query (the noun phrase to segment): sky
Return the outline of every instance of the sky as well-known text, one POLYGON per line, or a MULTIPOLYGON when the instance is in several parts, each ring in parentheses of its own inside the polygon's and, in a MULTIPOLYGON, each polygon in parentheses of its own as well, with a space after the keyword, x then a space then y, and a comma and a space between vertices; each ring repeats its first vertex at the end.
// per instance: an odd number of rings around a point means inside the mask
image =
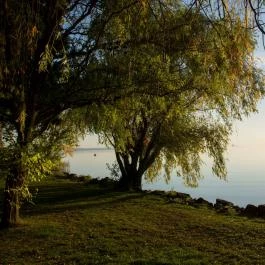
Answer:
POLYGON ((263 99, 258 106, 258 113, 252 113, 249 117, 245 117, 242 121, 236 121, 234 124, 234 131, 230 139, 230 143, 229 150, 235 149, 239 149, 243 152, 238 152, 238 156, 243 155, 245 149, 249 152, 253 152, 253 156, 255 153, 255 157, 258 157, 258 154, 263 158, 265 154, 265 100, 263 99))
MULTIPOLYGON (((258 105, 258 112, 250 114, 249 117, 244 117, 243 121, 239 121, 235 122, 234 127, 234 132, 231 138, 231 146, 234 147, 244 148, 248 147, 248 148, 256 150, 258 152, 265 152, 265 98, 260 101, 258 105)), ((256 62, 258 67, 265 70, 265 48, 263 45, 261 37, 258 37, 257 46, 254 55, 256 62)))

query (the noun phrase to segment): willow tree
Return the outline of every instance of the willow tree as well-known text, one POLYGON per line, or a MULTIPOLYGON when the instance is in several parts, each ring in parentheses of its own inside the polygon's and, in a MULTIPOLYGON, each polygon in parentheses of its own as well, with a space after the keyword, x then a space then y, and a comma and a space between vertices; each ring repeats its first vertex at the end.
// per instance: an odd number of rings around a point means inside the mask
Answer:
POLYGON ((160 7, 151 11, 146 10, 142 15, 144 24, 137 24, 129 14, 120 17, 108 32, 110 38, 116 38, 118 28, 120 33, 118 43, 127 43, 118 51, 106 54, 104 58, 107 65, 118 66, 122 74, 120 78, 124 79, 138 91, 146 94, 133 93, 130 98, 123 99, 114 105, 104 106, 97 113, 93 112, 90 124, 91 130, 100 135, 100 140, 114 148, 118 165, 121 173, 120 184, 122 188, 140 190, 144 173, 150 179, 154 178, 164 167, 167 179, 175 167, 178 174, 183 176, 187 184, 196 185, 200 176, 201 154, 206 153, 213 158, 213 172, 220 177, 225 177, 226 173, 224 155, 231 131, 232 122, 256 110, 256 105, 263 93, 263 77, 260 71, 256 69, 252 55, 255 43, 253 33, 243 27, 239 16, 237 20, 223 19, 212 20, 210 24, 208 19, 196 9, 188 10, 183 6, 172 8, 161 13, 160 7), (136 34, 140 37, 144 36, 153 42, 143 42, 137 46, 130 45, 126 40, 127 36, 136 34), (161 35, 152 35, 156 30, 157 25, 163 25, 165 31, 161 31, 161 35), (155 45, 161 37, 163 41, 160 47, 155 45), (154 19, 158 24, 153 24, 154 19))
MULTIPOLYGON (((86 69, 88 65, 93 65, 97 62, 99 51, 99 45, 103 49, 107 48, 107 43, 100 42, 104 31, 104 27, 113 16, 130 7, 131 1, 122 5, 114 5, 111 10, 105 8, 105 1, 93 0, 86 1, 80 0, 68 0, 44 1, 40 0, 26 1, 2 0, 0 6, 0 122, 11 134, 5 145, 9 150, 8 155, 10 159, 8 169, 6 170, 2 221, 2 226, 9 226, 18 222, 22 188, 25 184, 28 163, 26 157, 30 158, 33 148, 37 148, 36 142, 45 141, 41 136, 49 134, 53 126, 59 122, 62 114, 67 110, 96 102, 102 102, 106 100, 111 100, 114 91, 106 85, 99 87, 96 82, 97 76, 92 69, 89 73, 86 69), (104 12, 104 18, 100 19, 104 12)), ((41 149, 33 151, 39 153, 41 149)), ((41 166, 41 158, 38 162, 41 166)))

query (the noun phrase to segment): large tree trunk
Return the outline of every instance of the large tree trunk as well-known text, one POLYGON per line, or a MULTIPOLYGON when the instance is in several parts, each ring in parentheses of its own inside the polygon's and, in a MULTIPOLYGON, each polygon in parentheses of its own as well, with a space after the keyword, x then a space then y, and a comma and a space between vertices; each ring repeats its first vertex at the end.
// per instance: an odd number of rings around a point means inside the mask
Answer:
POLYGON ((3 130, 1 122, 0 123, 0 148, 3 147, 3 130))
POLYGON ((23 188, 24 180, 24 175, 22 166, 19 162, 19 164, 14 165, 14 167, 8 176, 6 180, 5 191, 4 189, 3 210, 1 224, 0 224, 2 228, 5 228, 18 225, 20 222, 20 217, 19 212, 21 201, 21 189, 23 188))
POLYGON ((142 191, 142 175, 137 172, 138 173, 134 175, 133 182, 133 190, 138 191, 142 191))
POLYGON ((120 179, 119 181, 119 185, 120 189, 128 191, 142 191, 142 175, 141 175, 137 172, 130 172, 127 174, 123 174, 120 179))
POLYGON ((127 191, 132 190, 132 177, 130 175, 126 174, 122 174, 122 175, 119 181, 118 185, 119 189, 127 191))

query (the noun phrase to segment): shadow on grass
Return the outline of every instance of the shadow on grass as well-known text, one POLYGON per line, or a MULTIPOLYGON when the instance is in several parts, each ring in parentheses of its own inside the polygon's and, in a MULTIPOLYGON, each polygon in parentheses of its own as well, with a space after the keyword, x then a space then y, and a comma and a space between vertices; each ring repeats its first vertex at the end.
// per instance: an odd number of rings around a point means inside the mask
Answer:
POLYGON ((50 186, 40 187, 39 192, 35 195, 35 199, 33 199, 33 203, 26 203, 22 208, 22 215, 30 216, 51 213, 58 213, 66 211, 85 209, 94 208, 104 206, 114 205, 122 202, 138 198, 145 196, 145 193, 136 193, 122 192, 109 188, 100 187, 97 185, 87 185, 76 183, 71 184, 64 184, 55 186, 55 185, 50 186))
POLYGON ((74 200, 104 195, 109 194, 115 190, 112 188, 108 188, 100 187, 97 185, 88 185, 72 182, 74 183, 69 183, 65 184, 65 183, 57 185, 53 185, 37 187, 31 187, 31 194, 32 192, 34 202, 38 204, 46 204, 57 203, 74 200))
POLYGON ((176 263, 169 263, 154 261, 144 261, 138 260, 140 261, 135 261, 129 264, 134 265, 172 265, 176 263))

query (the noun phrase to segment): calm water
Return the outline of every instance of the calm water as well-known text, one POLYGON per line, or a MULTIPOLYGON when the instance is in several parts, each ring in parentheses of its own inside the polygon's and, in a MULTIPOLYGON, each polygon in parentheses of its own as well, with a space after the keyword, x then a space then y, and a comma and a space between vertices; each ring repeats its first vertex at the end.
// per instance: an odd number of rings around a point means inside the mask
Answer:
MULTIPOLYGON (((148 183, 144 182, 143 189, 153 190, 157 189, 162 190, 174 190, 191 194, 191 196, 197 198, 202 197, 214 203, 216 198, 220 198, 228 200, 238 205, 243 206, 249 203, 254 204, 265 204, 265 159, 264 152, 257 153, 256 149, 250 150, 246 150, 243 148, 232 148, 229 152, 229 161, 227 161, 228 173, 227 180, 221 180, 211 174, 211 166, 206 163, 202 170, 205 177, 199 182, 199 186, 196 188, 185 187, 181 178, 173 174, 170 182, 167 185, 161 176, 155 183, 148 183)), ((113 150, 99 149, 77 149, 74 153, 72 157, 68 157, 64 159, 70 163, 70 171, 77 174, 89 174, 94 177, 104 177, 110 175, 106 165, 106 163, 113 163, 115 160, 115 156, 113 150)))

